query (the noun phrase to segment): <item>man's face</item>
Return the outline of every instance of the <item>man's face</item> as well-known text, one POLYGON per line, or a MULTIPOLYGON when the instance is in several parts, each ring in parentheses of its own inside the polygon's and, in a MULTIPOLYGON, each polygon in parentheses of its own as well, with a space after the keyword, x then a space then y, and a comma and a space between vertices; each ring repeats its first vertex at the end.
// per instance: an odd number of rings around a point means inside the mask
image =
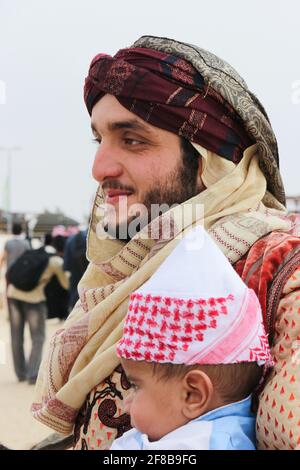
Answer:
MULTIPOLYGON (((183 165, 182 151, 180 138, 172 133, 150 125, 123 107, 113 95, 106 95, 93 106, 91 122, 92 128, 95 138, 99 144, 93 166, 93 176, 102 186, 105 196, 105 202, 112 209, 107 212, 105 219, 109 231, 129 224, 133 220, 141 214, 137 204, 143 204, 146 209, 147 222, 151 221, 151 211, 153 204, 166 204, 171 207, 174 203, 180 203, 197 194, 197 174, 191 174, 191 169, 183 165)), ((121 237, 117 238, 132 238, 127 236, 121 237)))

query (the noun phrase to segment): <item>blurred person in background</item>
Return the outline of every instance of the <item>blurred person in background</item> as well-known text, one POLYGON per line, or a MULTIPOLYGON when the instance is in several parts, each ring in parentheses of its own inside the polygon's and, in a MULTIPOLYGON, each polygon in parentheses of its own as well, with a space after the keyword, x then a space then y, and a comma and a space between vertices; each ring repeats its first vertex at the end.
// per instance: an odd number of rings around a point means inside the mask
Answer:
MULTIPOLYGON (((48 284, 45 286, 45 290, 47 309, 47 318, 58 318, 63 321, 68 316, 69 306, 69 290, 64 287, 61 283, 57 275, 55 273, 52 277, 48 284)), ((63 263, 63 259, 65 247, 67 241, 67 237, 60 235, 53 237, 49 234, 47 241, 50 242, 50 236, 51 238, 51 244, 44 247, 50 257, 54 255, 60 258, 60 263, 63 263), (49 251, 49 248, 53 250, 49 251)), ((45 239, 46 242, 46 236, 45 239)))
MULTIPOLYGON (((13 282, 12 275, 9 276, 9 283, 7 291, 11 332, 11 342, 15 372, 19 381, 23 381, 27 380, 29 384, 34 384, 36 380, 39 367, 41 360, 43 346, 45 338, 45 323, 47 316, 47 310, 45 288, 53 276, 56 276, 61 286, 65 289, 69 289, 69 283, 68 276, 63 269, 63 259, 59 256, 55 254, 50 255, 46 252, 44 246, 37 250, 31 250, 30 254, 25 253, 28 258, 27 263, 31 265, 30 269, 37 269, 40 262, 43 262, 43 269, 37 280, 36 285, 30 290, 17 287, 13 282), (25 359, 24 344, 24 330, 26 322, 28 323, 32 342, 31 352, 28 361, 25 359)), ((22 263, 22 256, 20 256, 11 267, 18 267, 16 263, 22 263)), ((29 279, 33 277, 35 273, 27 271, 26 277, 29 279)), ((25 266, 20 264, 19 272, 25 266)))
POLYGON ((53 238, 51 234, 52 233, 46 233, 44 237, 44 248, 46 252, 46 253, 51 254, 55 254, 56 252, 56 250, 52 244, 53 242, 53 238))
POLYGON ((6 273, 17 259, 27 250, 31 249, 30 242, 25 238, 25 234, 23 233, 21 224, 17 223, 14 223, 12 229, 13 238, 9 239, 4 246, 4 250, 2 254, 0 254, 0 272, 2 268, 6 263, 6 273))
POLYGON ((87 229, 79 232, 68 239, 66 244, 64 256, 64 269, 70 273, 69 307, 71 311, 77 301, 79 297, 77 288, 78 284, 84 273, 88 265, 88 261, 86 257, 87 229))

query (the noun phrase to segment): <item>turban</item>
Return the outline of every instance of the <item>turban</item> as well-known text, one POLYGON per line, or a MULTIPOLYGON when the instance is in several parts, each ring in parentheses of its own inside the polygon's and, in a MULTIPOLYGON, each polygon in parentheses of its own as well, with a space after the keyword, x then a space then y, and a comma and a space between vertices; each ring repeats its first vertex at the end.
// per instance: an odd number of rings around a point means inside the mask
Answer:
POLYGON ((255 142, 246 132, 242 121, 233 108, 222 96, 205 83, 202 76, 189 62, 174 55, 144 48, 121 49, 114 57, 102 54, 97 55, 92 61, 85 84, 84 96, 87 108, 90 114, 95 103, 106 93, 114 95, 124 107, 152 125, 174 133, 202 146, 233 162, 237 163, 241 160, 244 150, 255 142))
POLYGON ((144 120, 155 126, 172 132, 236 164, 241 160, 244 150, 255 142, 257 145, 259 164, 265 176, 268 190, 280 203, 285 204, 285 192, 279 168, 279 163, 277 142, 267 114, 263 106, 234 68, 224 61, 210 52, 195 46, 170 39, 144 35, 129 48, 121 50, 113 57, 102 54, 97 55, 92 61, 85 83, 84 92, 85 103, 90 114, 95 103, 106 93, 114 95, 123 106, 144 120))

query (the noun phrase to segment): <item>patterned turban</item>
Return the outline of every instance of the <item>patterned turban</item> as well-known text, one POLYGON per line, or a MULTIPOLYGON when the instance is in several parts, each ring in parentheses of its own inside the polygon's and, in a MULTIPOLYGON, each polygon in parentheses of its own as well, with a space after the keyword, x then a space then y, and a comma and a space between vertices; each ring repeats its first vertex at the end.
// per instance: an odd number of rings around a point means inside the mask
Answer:
POLYGON ((234 162, 239 162, 245 149, 253 143, 244 128, 242 121, 226 100, 209 86, 205 84, 202 77, 193 66, 186 61, 173 55, 143 48, 122 49, 113 57, 102 55, 98 55, 93 59, 85 85, 85 101, 90 114, 95 103, 106 93, 114 95, 123 106, 150 124, 174 133, 189 140, 199 144, 225 158, 234 162))
POLYGON ((168 39, 145 36, 140 39, 130 48, 121 50, 113 57, 101 53, 92 60, 84 89, 84 99, 90 115, 93 107, 105 94, 111 94, 127 109, 148 123, 176 134, 202 146, 211 151, 235 163, 240 161, 246 148, 256 142, 261 156, 260 165, 266 177, 269 191, 281 202, 286 202, 278 166, 277 143, 266 114, 261 104, 248 90, 245 83, 232 67, 209 52, 168 39))

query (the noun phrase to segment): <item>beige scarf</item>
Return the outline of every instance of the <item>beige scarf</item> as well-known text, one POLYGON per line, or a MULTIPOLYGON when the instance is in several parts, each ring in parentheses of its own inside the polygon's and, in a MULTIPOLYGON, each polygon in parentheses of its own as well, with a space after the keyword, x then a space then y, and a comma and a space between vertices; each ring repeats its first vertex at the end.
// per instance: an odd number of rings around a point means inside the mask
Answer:
POLYGON ((259 238, 274 230, 291 230, 291 223, 287 217, 285 208, 272 196, 266 190, 266 180, 259 167, 256 144, 248 148, 239 164, 235 165, 195 144, 203 159, 203 168, 202 179, 207 189, 188 201, 171 210, 148 225, 127 244, 114 240, 98 240, 97 234, 101 228, 101 216, 98 212, 102 202, 101 189, 97 193, 94 204, 92 221, 89 232, 88 249, 89 266, 79 285, 80 299, 62 329, 57 332, 51 341, 49 354, 41 367, 36 389, 36 395, 32 410, 34 417, 60 433, 71 433, 78 412, 90 391, 112 373, 119 362, 115 352, 115 347, 122 334, 123 321, 126 314, 130 294, 148 280, 177 244, 180 238, 193 226, 202 223, 232 264, 240 259, 259 238), (160 238, 155 240, 151 235, 157 228, 172 226, 167 239, 160 238), (204 208, 204 213, 197 212, 199 206, 204 208))

